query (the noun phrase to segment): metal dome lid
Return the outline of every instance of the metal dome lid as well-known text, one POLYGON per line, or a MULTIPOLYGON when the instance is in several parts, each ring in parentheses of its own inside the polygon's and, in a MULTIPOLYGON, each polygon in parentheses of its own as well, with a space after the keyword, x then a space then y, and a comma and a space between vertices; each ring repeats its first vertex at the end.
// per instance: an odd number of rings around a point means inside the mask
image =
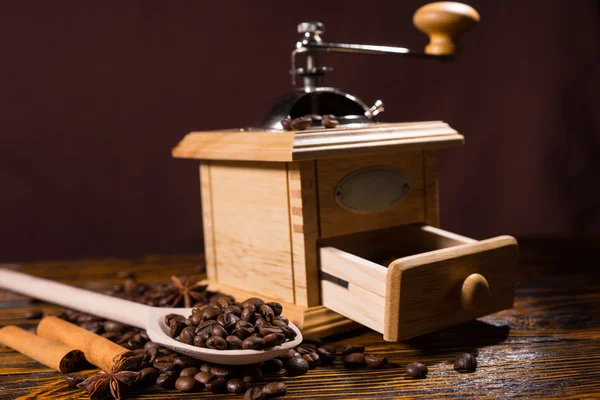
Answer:
POLYGON ((283 129, 281 121, 285 119, 293 119, 308 115, 312 116, 311 127, 320 127, 322 115, 334 115, 340 126, 353 126, 367 124, 376 122, 375 116, 383 111, 383 103, 379 100, 370 108, 358 98, 335 88, 327 87, 302 87, 288 93, 277 101, 271 108, 264 119, 259 125, 262 128, 279 130, 283 129))

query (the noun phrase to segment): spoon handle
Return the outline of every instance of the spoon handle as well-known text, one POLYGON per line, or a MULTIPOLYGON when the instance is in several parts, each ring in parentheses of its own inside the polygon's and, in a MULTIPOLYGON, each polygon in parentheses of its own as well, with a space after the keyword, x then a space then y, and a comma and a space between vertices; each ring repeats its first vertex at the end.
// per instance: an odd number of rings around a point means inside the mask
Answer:
POLYGON ((140 328, 145 329, 147 325, 150 307, 137 303, 109 296, 78 288, 4 268, 0 268, 0 287, 15 292, 52 303, 140 328))

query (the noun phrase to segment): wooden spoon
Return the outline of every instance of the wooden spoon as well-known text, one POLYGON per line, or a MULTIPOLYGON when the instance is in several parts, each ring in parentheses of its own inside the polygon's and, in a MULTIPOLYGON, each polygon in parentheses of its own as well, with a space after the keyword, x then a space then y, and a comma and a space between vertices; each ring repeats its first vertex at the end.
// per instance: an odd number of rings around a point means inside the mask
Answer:
POLYGON ((108 296, 29 275, 4 268, 0 268, 0 287, 5 289, 69 308, 119 322, 139 328, 145 329, 151 340, 165 347, 193 358, 209 362, 230 365, 244 365, 256 363, 274 358, 299 345, 302 341, 302 335, 298 328, 291 321, 288 326, 295 331, 297 335, 295 339, 265 350, 221 350, 202 348, 182 343, 168 336, 169 327, 165 323, 165 316, 172 313, 187 317, 191 314, 192 308, 166 308, 152 307, 130 301, 108 296))

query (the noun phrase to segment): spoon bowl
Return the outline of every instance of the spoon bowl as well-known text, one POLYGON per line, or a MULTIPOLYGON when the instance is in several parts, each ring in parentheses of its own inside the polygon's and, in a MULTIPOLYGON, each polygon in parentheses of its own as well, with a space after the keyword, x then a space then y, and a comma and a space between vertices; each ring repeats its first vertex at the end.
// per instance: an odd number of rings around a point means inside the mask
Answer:
POLYGON ((231 365, 243 365, 252 364, 272 359, 299 345, 302 341, 302 335, 297 326, 290 322, 289 327, 295 331, 297 335, 293 340, 262 350, 220 350, 197 347, 183 343, 168 336, 169 327, 165 324, 165 316, 169 314, 178 314, 187 318, 192 312, 192 308, 166 308, 152 307, 126 300, 117 298, 78 288, 4 268, 0 268, 0 287, 15 292, 31 297, 129 325, 146 330, 149 337, 152 341, 181 354, 197 359, 213 363, 231 365))

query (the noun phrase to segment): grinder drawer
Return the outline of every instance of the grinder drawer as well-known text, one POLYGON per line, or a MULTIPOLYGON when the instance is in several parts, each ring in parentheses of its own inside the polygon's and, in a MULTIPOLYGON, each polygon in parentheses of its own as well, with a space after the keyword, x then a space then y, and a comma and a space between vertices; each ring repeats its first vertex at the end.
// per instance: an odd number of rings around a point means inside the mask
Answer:
POLYGON ((320 276, 322 304, 328 308, 375 330, 382 333, 386 341, 399 341, 447 327, 504 309, 512 307, 514 295, 514 274, 518 256, 518 246, 514 237, 504 236, 478 241, 422 224, 413 224, 404 226, 325 239, 320 241, 320 276))

